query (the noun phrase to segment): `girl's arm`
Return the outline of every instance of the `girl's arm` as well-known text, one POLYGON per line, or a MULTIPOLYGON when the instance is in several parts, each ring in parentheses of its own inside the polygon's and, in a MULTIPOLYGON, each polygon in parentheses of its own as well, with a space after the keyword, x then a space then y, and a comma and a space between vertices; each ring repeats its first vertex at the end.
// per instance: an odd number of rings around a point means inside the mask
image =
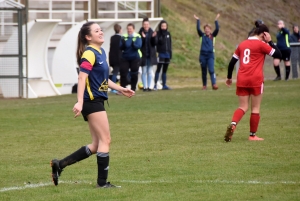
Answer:
POLYGON ((215 38, 218 34, 219 30, 219 26, 218 21, 215 21, 215 27, 216 27, 212 34, 215 38))
POLYGON ((141 37, 136 37, 136 40, 133 42, 132 43, 133 47, 138 50, 139 49, 142 47, 142 41, 141 37))
POLYGON ((74 106, 73 109, 74 114, 75 112, 75 118, 80 115, 81 111, 82 111, 83 99, 85 87, 86 80, 88 76, 88 74, 80 71, 79 76, 78 74, 78 79, 77 96, 77 102, 74 106))
POLYGON ((220 14, 217 14, 215 21, 215 29, 213 33, 211 34, 215 37, 216 37, 219 31, 219 28, 218 19, 220 16, 220 14))
POLYGON ((114 89, 120 92, 125 96, 130 98, 131 97, 136 94, 135 93, 135 92, 129 89, 125 88, 122 87, 116 84, 109 79, 108 82, 108 84, 109 88, 114 89))
POLYGON ((200 20, 199 19, 195 14, 194 17, 197 21, 197 27, 196 25, 197 32, 200 38, 201 37, 204 35, 202 31, 201 32, 200 24, 200 20))
POLYGON ((170 33, 169 32, 170 40, 170 59, 172 59, 172 38, 170 33))

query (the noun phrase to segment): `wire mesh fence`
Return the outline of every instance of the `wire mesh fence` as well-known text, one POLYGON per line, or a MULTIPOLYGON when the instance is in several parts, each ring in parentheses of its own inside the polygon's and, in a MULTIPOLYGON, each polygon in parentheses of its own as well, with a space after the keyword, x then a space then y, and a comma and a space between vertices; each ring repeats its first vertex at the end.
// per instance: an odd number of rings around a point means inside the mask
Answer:
POLYGON ((9 98, 26 98, 27 96, 27 40, 27 19, 26 12, 25 8, 20 5, 22 4, 16 6, 8 4, 0 4, 0 97, 9 98))

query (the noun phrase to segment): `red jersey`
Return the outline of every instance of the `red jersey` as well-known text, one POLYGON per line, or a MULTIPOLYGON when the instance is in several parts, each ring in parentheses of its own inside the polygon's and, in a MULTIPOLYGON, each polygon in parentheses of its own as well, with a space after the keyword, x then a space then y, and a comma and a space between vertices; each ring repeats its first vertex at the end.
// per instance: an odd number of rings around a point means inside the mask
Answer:
POLYGON ((264 62, 266 54, 272 56, 275 51, 271 46, 255 37, 250 37, 241 43, 236 50, 233 57, 240 60, 240 66, 238 71, 237 80, 237 87, 260 87, 264 80, 263 69, 264 62))

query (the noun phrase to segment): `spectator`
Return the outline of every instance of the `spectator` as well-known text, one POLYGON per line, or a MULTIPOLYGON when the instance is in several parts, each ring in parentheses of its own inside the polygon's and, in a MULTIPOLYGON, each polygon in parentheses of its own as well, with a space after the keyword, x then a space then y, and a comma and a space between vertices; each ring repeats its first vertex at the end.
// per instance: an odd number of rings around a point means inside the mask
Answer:
MULTIPOLYGON (((122 30, 120 25, 119 24, 115 24, 114 27, 115 35, 112 36, 110 40, 110 44, 109 59, 109 63, 112 68, 113 68, 111 80, 111 82, 112 80, 115 84, 117 80, 117 76, 120 70, 120 66, 121 62, 120 62, 122 54, 122 52, 119 47, 121 39, 121 34, 122 30)), ((117 91, 115 90, 110 91, 113 93, 117 93, 117 91)))
POLYGON ((142 37, 142 46, 141 50, 142 54, 141 64, 142 68, 142 77, 143 87, 144 87, 143 91, 151 91, 150 85, 153 79, 153 65, 157 65, 156 51, 155 47, 157 42, 156 35, 157 33, 151 29, 150 24, 148 18, 145 18, 143 21, 142 27, 139 32, 139 33, 142 37))
POLYGON ((281 60, 284 60, 285 68, 285 80, 287 81, 289 77, 290 71, 290 59, 291 51, 289 42, 289 38, 290 34, 288 29, 285 28, 285 25, 283 21, 281 20, 279 20, 277 26, 279 31, 277 34, 277 46, 280 51, 281 51, 282 57, 280 58, 274 58, 274 69, 277 75, 275 79, 273 80, 276 81, 281 80, 281 76, 280 69, 279 65, 281 60))
POLYGON ((140 59, 142 56, 140 49, 142 47, 142 43, 141 36, 137 33, 135 33, 135 28, 134 24, 130 23, 127 26, 127 33, 123 34, 122 38, 120 42, 120 47, 122 51, 122 55, 120 72, 121 76, 121 86, 125 88, 128 83, 127 78, 129 70, 130 68, 131 90, 135 91, 138 79, 138 73, 140 61, 140 59))
POLYGON ((154 90, 157 90, 157 83, 161 69, 162 69, 162 74, 163 90, 169 90, 172 88, 170 88, 166 85, 167 79, 167 72, 170 61, 172 58, 172 41, 170 32, 168 30, 168 25, 166 21, 162 20, 159 25, 157 35, 157 50, 159 59, 155 76, 154 90))
POLYGON ((199 19, 195 14, 194 17, 197 21, 197 31, 200 38, 201 47, 199 59, 201 65, 202 75, 202 80, 203 86, 202 90, 206 90, 207 88, 207 67, 209 72, 211 80, 213 90, 217 90, 218 88, 217 84, 216 83, 216 76, 214 70, 214 53, 215 49, 214 48, 215 42, 215 38, 217 35, 219 31, 219 26, 218 21, 217 21, 220 15, 218 13, 215 19, 215 25, 216 27, 214 31, 210 30, 212 29, 211 25, 207 24, 204 25, 204 33, 201 31, 200 26, 200 21, 199 19))
POLYGON ((254 33, 254 32, 256 29, 256 28, 260 27, 258 26, 265 23, 261 20, 259 19, 254 22, 255 27, 253 28, 252 29, 248 34, 248 37, 256 35, 254 33))
MULTIPOLYGON (((292 78, 298 78, 298 73, 297 62, 300 68, 300 46, 292 46, 291 49, 291 54, 292 72, 292 78)), ((300 36, 299 27, 296 25, 294 25, 293 28, 293 33, 290 38, 290 42, 293 43, 299 43, 300 41, 300 36)))

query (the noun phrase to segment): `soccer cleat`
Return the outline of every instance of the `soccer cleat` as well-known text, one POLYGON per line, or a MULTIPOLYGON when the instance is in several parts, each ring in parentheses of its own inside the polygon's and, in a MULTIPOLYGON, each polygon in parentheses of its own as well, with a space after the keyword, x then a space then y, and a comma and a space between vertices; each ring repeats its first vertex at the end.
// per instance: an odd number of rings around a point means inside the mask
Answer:
POLYGON ((107 182, 107 183, 102 186, 101 186, 97 184, 97 186, 95 187, 100 188, 121 188, 121 186, 117 186, 112 184, 109 182, 107 182))
POLYGON ((59 160, 55 159, 51 160, 50 164, 52 168, 52 179, 56 187, 58 184, 58 178, 61 174, 62 170, 63 171, 59 166, 59 160))
POLYGON ((147 92, 148 91, 145 87, 143 90, 143 92, 147 92))
POLYGON ((171 90, 171 88, 170 88, 166 85, 164 85, 162 89, 163 90, 171 90))
POLYGON ((265 139, 261 138, 260 138, 255 135, 253 136, 249 136, 248 140, 251 141, 261 141, 265 139))
POLYGON ((280 78, 282 77, 278 76, 272 81, 278 81, 282 79, 280 78))
POLYGON ((203 85, 202 90, 207 90, 207 88, 208 87, 204 86, 203 85))
POLYGON ((218 90, 218 86, 215 84, 212 86, 213 90, 218 90))
POLYGON ((155 84, 153 90, 156 91, 158 90, 156 85, 155 84))
POLYGON ((148 87, 147 91, 150 92, 153 90, 149 88, 148 87))
POLYGON ((230 142, 232 138, 232 136, 236 127, 236 125, 232 124, 230 124, 227 128, 227 130, 224 137, 225 142, 230 142))

